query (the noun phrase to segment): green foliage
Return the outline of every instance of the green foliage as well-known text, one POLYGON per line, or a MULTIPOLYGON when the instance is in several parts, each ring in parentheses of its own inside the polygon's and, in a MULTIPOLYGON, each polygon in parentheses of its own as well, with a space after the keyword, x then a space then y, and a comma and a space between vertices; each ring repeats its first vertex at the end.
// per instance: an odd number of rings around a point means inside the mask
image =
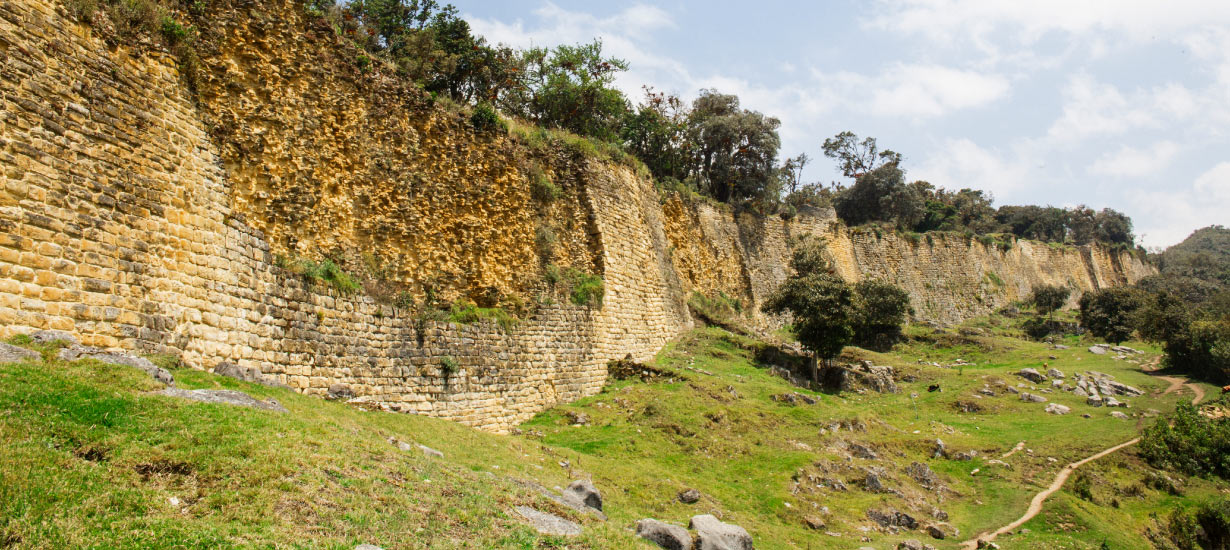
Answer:
POLYGON ((459 363, 453 356, 443 356, 440 360, 440 369, 446 378, 450 377, 460 371, 460 367, 459 363))
POLYGON ((625 61, 603 56, 601 41, 596 40, 588 44, 560 45, 553 49, 532 48, 521 53, 520 60, 523 66, 519 88, 506 99, 507 108, 527 119, 549 128, 558 128, 604 141, 618 140, 619 126, 629 109, 628 102, 614 84, 616 74, 629 68, 625 61))
POLYGON ((1091 477, 1085 471, 1080 471, 1072 482, 1072 492, 1080 498, 1092 502, 1094 499, 1092 491, 1093 482, 1091 477))
POLYGON ((605 289, 603 280, 600 276, 586 273, 576 270, 568 270, 565 275, 570 279, 572 287, 570 298, 573 304, 594 308, 602 306, 605 289))
POLYGON ((190 29, 185 27, 169 15, 165 15, 161 17, 160 26, 160 30, 163 37, 168 43, 173 45, 181 43, 189 39, 191 33, 190 29))
POLYGON ((34 342, 31 337, 27 334, 15 334, 7 340, 8 344, 21 347, 30 345, 34 342))
POLYGON ((549 204, 562 196, 562 191, 546 174, 538 164, 531 164, 528 175, 531 187, 531 196, 537 201, 544 204, 549 204))
POLYGON ((1135 314, 1142 304, 1142 296, 1138 290, 1130 287, 1114 287, 1097 291, 1086 292, 1079 300, 1079 323, 1095 336, 1117 344, 1131 337, 1135 327, 1135 314))
POLYGON ((620 130, 620 138, 630 152, 643 161, 653 176, 660 181, 670 179, 676 181, 686 178, 692 168, 691 142, 688 137, 689 123, 689 108, 678 96, 655 92, 646 85, 645 90, 646 97, 636 110, 627 114, 624 118, 620 130))
POLYGON ((1230 480, 1230 419, 1223 418, 1211 419, 1200 414, 1194 405, 1187 403, 1179 403, 1171 420, 1160 418, 1143 433, 1139 447, 1141 455, 1153 466, 1182 472, 1191 475, 1214 476, 1230 480))
POLYGON ((902 327, 913 312, 909 294, 900 288, 890 283, 877 280, 864 280, 854 285, 854 314, 853 318, 854 342, 861 347, 878 351, 886 351, 901 339, 902 327))
POLYGON ((765 313, 791 315, 793 332, 803 346, 818 357, 828 362, 840 354, 844 346, 854 339, 853 323, 855 314, 854 293, 850 286, 832 271, 823 257, 823 246, 816 240, 810 239, 797 246, 793 252, 791 265, 795 272, 769 296, 762 308, 765 313))
POLYGON ((719 93, 715 90, 702 90, 689 113, 688 140, 695 149, 696 173, 704 190, 711 196, 724 203, 746 199, 775 200, 780 191, 776 175, 776 160, 780 142, 778 131, 780 121, 759 112, 741 109, 738 96, 719 93))
POLYGON ((872 222, 892 222, 904 230, 916 227, 924 217, 923 200, 916 187, 907 185, 904 180, 904 173, 895 162, 880 166, 858 177, 853 186, 838 193, 833 204, 838 216, 848 224, 857 225, 872 222))
POLYGON ((1190 278, 1225 287, 1230 286, 1230 229, 1222 226, 1209 226, 1196 231, 1182 242, 1169 248, 1158 257, 1158 266, 1163 275, 1190 278))
POLYGON ((508 132, 508 125, 499 116, 495 109, 488 103, 483 102, 475 106, 470 118, 471 125, 479 132, 494 132, 498 130, 504 133, 508 132))
POLYGON ((1035 285, 1029 298, 1029 302, 1034 305, 1037 312, 1042 315, 1049 315, 1053 312, 1061 308, 1067 301, 1071 294, 1071 289, 1066 287, 1055 285, 1042 284, 1040 285, 1035 285))
POLYGON ((465 325, 487 320, 493 321, 505 330, 510 330, 516 326, 518 319, 502 308, 487 308, 479 307, 471 301, 460 301, 452 304, 449 309, 447 321, 465 325))
POLYGON ((298 274, 308 283, 324 283, 331 286, 343 294, 351 294, 361 289, 361 286, 355 278, 346 272, 331 259, 326 259, 319 262, 308 259, 300 259, 292 262, 285 260, 282 263, 287 265, 288 269, 298 274))
POLYGON ((822 150, 825 156, 837 160, 841 171, 847 177, 858 178, 875 170, 880 167, 899 164, 902 159, 901 154, 888 150, 880 151, 875 138, 868 137, 859 142, 857 134, 848 131, 844 131, 831 138, 826 139, 822 145, 822 150))

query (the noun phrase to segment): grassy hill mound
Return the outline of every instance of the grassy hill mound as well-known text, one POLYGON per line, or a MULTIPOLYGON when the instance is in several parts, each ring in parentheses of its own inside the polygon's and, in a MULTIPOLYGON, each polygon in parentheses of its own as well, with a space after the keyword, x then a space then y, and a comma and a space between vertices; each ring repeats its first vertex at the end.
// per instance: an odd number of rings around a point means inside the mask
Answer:
MULTIPOLYGON (((649 517, 685 525, 692 515, 709 513, 748 529, 759 548, 894 548, 901 539, 922 539, 943 548, 1016 519, 1063 465, 1132 438, 1153 416, 1189 396, 1159 393, 1169 384, 1140 371, 1157 351, 1117 359, 1115 354, 1095 355, 1070 336, 1068 350, 1017 339, 1001 320, 991 319, 955 332, 910 328, 911 341, 888 355, 857 351, 849 357, 895 367, 899 392, 816 392, 793 385, 772 365, 788 355, 766 343, 715 328, 699 329, 664 349, 652 366, 627 368, 599 395, 540 414, 512 436, 494 436, 432 418, 374 412, 191 370, 174 370, 177 387, 238 389, 261 399, 275 398, 290 411, 283 413, 185 401, 153 392, 163 387, 136 369, 91 361, 38 360, 0 365, 0 548, 351 548, 363 542, 393 548, 652 548, 630 532, 636 520, 649 517), (1126 409, 1093 408, 1073 393, 1026 381, 1013 373, 1045 362, 1071 376, 1093 370, 1147 391, 1126 409), (607 521, 558 505, 532 488, 562 486, 577 478, 591 479, 605 497, 607 521), (583 524, 584 532, 575 538, 541 536, 511 510, 525 504, 583 524), (1008 386, 1071 407, 1066 416, 1044 413, 1045 404, 1022 401, 1008 386), (444 457, 426 455, 415 444, 439 449, 444 457), (688 488, 699 492, 699 501, 679 498, 688 488), (924 529, 933 526, 947 537, 933 540, 924 529), (936 439, 943 440, 947 456, 935 456, 936 439)), ((1217 486, 1197 478, 1181 479, 1181 496, 1149 485, 1149 469, 1128 450, 1085 467, 1021 533, 1000 541, 1048 547, 1148 548, 1149 515, 1215 496, 1217 486)))

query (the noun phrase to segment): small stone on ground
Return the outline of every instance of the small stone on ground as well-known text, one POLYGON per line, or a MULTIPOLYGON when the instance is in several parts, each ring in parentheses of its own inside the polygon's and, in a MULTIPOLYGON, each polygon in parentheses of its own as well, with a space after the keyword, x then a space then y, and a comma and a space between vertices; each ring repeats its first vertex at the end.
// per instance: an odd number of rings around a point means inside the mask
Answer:
POLYGON ((517 506, 514 510, 522 517, 526 519, 540 534, 555 536, 576 536, 582 532, 582 527, 573 522, 555 515, 539 511, 527 506, 517 506))

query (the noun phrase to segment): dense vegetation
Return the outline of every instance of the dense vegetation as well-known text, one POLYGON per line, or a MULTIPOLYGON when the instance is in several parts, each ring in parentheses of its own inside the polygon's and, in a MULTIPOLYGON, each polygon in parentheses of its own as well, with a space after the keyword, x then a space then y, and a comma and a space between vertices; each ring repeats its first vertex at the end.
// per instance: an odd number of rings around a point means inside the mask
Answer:
POLYGON ((1230 283, 1230 230, 1220 226, 1211 226, 1197 231, 1186 240, 1162 253, 1158 259, 1160 274, 1142 279, 1135 287, 1117 287, 1084 294, 1080 301, 1080 323, 1094 335, 1113 342, 1123 341, 1136 332, 1144 339, 1162 344, 1167 354, 1168 365, 1208 380, 1222 382, 1230 380, 1230 283))

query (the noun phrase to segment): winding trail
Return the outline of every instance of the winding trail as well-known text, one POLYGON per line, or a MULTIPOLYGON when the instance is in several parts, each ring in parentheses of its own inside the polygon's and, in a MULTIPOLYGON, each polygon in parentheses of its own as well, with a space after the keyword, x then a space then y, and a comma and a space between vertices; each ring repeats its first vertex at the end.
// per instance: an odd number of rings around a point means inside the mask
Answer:
MULTIPOLYGON (((1135 444, 1141 440, 1137 437, 1099 452, 1080 461, 1068 464, 1057 475, 1049 487, 1034 496, 1025 514, 1013 522, 994 531, 981 534, 962 543, 963 550, 976 550, 980 541, 992 542, 999 536, 1007 533, 1019 527, 1039 514, 1046 499, 1061 488, 1074 471, 1083 465, 1135 444)), ((1166 376, 1157 376, 1171 385, 1163 391, 1163 395, 1177 391, 1183 387, 1190 389, 1194 394, 1192 405, 1198 404, 1206 397, 1202 387, 1189 383, 1186 378, 1166 376)), ((1160 356, 1144 367, 1144 371, 1148 373, 1155 369, 1161 358, 1160 356)))

